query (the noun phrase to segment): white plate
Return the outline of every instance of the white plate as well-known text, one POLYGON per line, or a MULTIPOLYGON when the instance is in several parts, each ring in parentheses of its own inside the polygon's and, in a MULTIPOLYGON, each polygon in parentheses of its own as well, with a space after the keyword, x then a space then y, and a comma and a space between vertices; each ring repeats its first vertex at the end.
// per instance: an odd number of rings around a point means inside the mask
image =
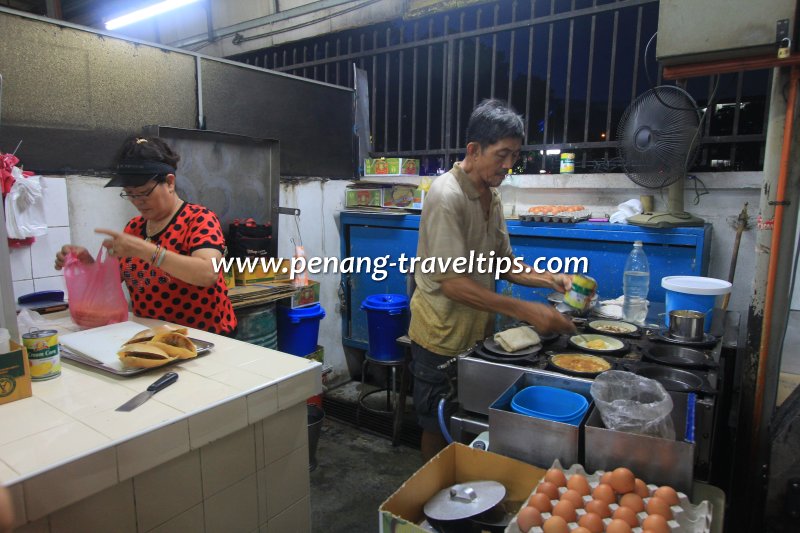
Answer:
POLYGON ((593 329, 597 330, 609 335, 629 334, 637 331, 638 327, 633 324, 625 322, 604 320, 597 320, 589 322, 588 326, 593 329), (621 331, 604 331, 603 327, 610 327, 619 328, 621 331))
POLYGON ((571 336, 570 341, 576 345, 589 350, 602 351, 615 351, 624 348, 625 344, 618 339, 606 335, 592 334, 585 334, 581 335, 571 336), (586 343, 594 340, 601 340, 605 342, 607 346, 606 348, 594 348, 586 346, 586 343))

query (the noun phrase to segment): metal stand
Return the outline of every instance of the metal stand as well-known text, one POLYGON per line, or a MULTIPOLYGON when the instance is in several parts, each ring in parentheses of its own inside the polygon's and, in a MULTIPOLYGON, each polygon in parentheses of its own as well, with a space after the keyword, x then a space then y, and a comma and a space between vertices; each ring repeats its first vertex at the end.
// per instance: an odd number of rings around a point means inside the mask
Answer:
POLYGON ((397 360, 385 360, 375 359, 366 353, 362 368, 362 390, 358 398, 357 419, 359 419, 361 409, 380 415, 389 415, 393 416, 392 435, 392 445, 396 447, 405 408, 409 369, 410 355, 406 349, 403 359, 397 360), (368 368, 371 364, 388 368, 386 386, 368 392, 365 387, 365 379, 368 374, 368 368), (372 395, 386 391, 386 408, 382 409, 366 405, 366 398, 372 395), (399 369, 400 375, 399 391, 397 385, 397 373, 399 369))

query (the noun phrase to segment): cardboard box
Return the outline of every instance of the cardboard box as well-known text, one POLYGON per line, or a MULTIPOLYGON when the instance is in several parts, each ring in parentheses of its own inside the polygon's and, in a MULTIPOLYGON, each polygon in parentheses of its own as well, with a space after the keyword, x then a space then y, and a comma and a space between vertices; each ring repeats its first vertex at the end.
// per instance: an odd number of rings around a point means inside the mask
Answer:
POLYGON ((4 404, 32 396, 31 377, 28 356, 25 347, 10 340, 11 351, 4 354, 0 354, 0 404, 4 404))
MULTIPOLYGON (((279 300, 279 303, 284 306, 292 308, 292 309, 310 306, 319 303, 320 299, 320 283, 309 279, 309 285, 302 287, 298 287, 292 295, 293 296, 279 300)), ((290 281, 285 283, 292 283, 290 281)))
POLYGON ((381 158, 377 159, 365 159, 364 166, 364 176, 415 176, 419 175, 419 171, 420 163, 418 159, 400 158, 381 158))
MULTIPOLYGON (((257 268, 251 270, 242 270, 237 268, 235 275, 235 284, 245 286, 269 281, 288 280, 291 275, 291 259, 280 259, 279 267, 271 269, 262 268, 270 262, 266 259, 263 265, 259 260, 257 268)), ((275 263, 277 260, 273 260, 275 263)))
POLYGON ((384 533, 417 533, 429 531, 418 526, 425 518, 423 510, 425 503, 441 490, 458 483, 482 480, 492 480, 502 483, 507 489, 505 503, 507 511, 515 513, 547 471, 510 458, 493 453, 472 448, 459 443, 452 443, 417 471, 394 493, 379 507, 379 532, 384 533))
POLYGON ((345 207, 382 207, 384 196, 384 188, 374 188, 372 189, 346 189, 346 194, 345 207))

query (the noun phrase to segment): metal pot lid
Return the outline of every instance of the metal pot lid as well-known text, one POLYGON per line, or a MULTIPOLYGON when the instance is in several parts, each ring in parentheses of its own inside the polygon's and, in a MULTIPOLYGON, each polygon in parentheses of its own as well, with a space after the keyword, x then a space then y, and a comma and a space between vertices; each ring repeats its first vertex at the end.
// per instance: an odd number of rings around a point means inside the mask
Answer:
POLYGON ((424 513, 431 520, 459 520, 475 516, 490 509, 502 501, 506 494, 506 488, 501 483, 494 481, 474 481, 451 486, 440 491, 424 505, 424 513))

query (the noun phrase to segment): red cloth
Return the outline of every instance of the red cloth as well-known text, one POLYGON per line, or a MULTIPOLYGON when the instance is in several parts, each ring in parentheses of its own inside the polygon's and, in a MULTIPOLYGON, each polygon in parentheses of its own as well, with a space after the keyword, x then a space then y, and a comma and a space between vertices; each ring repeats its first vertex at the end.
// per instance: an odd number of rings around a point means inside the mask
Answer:
MULTIPOLYGON (((12 174, 12 169, 19 163, 19 159, 15 156, 11 154, 6 154, 0 153, 0 183, 2 186, 2 194, 4 195, 8 194, 15 180, 12 174)), ((36 173, 29 171, 22 171, 23 176, 31 176, 36 173)))

